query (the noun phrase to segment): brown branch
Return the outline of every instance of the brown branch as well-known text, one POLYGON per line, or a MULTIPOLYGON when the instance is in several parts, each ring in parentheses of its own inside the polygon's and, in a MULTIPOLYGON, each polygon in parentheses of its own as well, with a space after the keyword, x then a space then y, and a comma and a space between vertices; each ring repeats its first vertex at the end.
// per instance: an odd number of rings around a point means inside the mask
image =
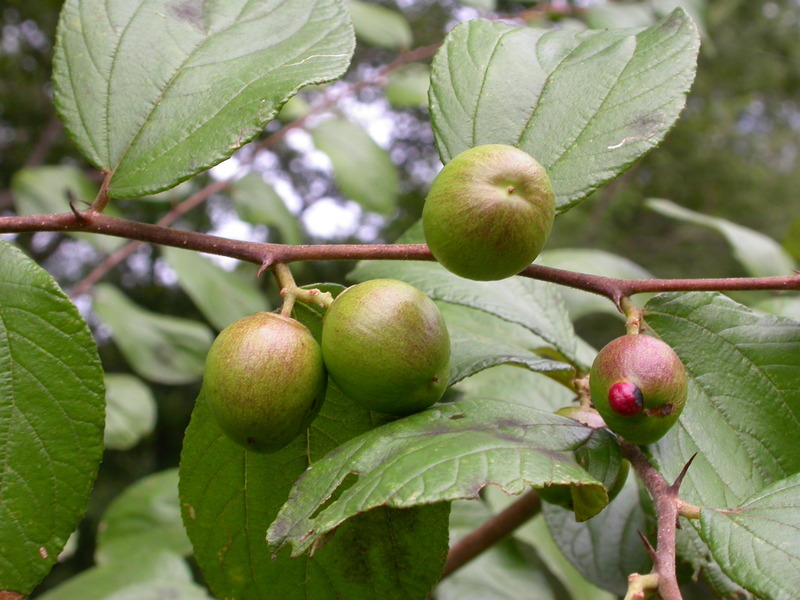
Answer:
POLYGON ((515 530, 540 512, 541 502, 535 491, 530 491, 519 499, 453 545, 449 552, 442 576, 442 580, 475 558, 480 554, 508 536, 515 530))
POLYGON ((678 525, 679 508, 681 503, 678 494, 680 485, 692 460, 688 462, 675 482, 671 486, 649 461, 638 446, 622 441, 621 443, 623 454, 631 463, 647 489, 654 502, 657 519, 657 539, 655 551, 650 547, 653 564, 652 574, 657 576, 658 591, 662 600, 682 600, 676 572, 676 532, 678 525))
MULTIPOLYGON (((112 217, 90 210, 69 213, 27 216, 0 217, 0 233, 31 232, 43 231, 100 233, 138 241, 182 248, 229 257, 255 263, 267 269, 275 264, 314 260, 434 260, 427 246, 423 244, 288 245, 240 241, 197 232, 186 231, 112 217)), ((536 265, 531 265, 519 274, 532 278, 599 294, 607 297, 619 305, 621 298, 637 293, 657 291, 677 291, 772 290, 800 290, 800 275, 777 277, 719 279, 627 280, 580 273, 536 265)), ((91 274, 72 294, 84 293, 93 282, 91 274)), ((129 246, 112 256, 119 261, 125 253, 132 252, 129 246)))

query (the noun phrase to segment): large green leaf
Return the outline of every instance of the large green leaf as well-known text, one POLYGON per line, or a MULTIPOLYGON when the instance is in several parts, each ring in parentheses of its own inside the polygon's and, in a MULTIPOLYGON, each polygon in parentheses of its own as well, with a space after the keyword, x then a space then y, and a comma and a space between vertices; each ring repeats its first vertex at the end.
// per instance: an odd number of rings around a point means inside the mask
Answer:
POLYGON ((181 286, 208 320, 216 329, 221 330, 235 321, 260 311, 266 311, 269 307, 268 301, 257 285, 255 278, 248 281, 234 272, 228 271, 216 265, 196 252, 176 248, 165 247, 161 250, 167 262, 176 272, 181 286))
POLYGON ((311 131, 316 147, 328 155, 333 165, 335 179, 340 189, 345 196, 357 202, 367 210, 386 215, 393 213, 399 191, 399 175, 387 152, 377 144, 361 126, 343 119, 333 119, 322 122, 311 131))
POLYGON ((161 550, 151 551, 147 548, 140 548, 136 556, 122 564, 113 563, 88 569, 75 576, 41 596, 40 600, 159 600, 167 598, 171 600, 204 600, 208 598, 204 591, 193 583, 190 569, 183 559, 175 554, 161 550))
MULTIPOLYGON (((524 524, 514 532, 514 536, 526 542, 535 548, 538 554, 551 572, 556 576, 569 591, 569 597, 575 600, 616 600, 617 596, 599 588, 591 583, 578 571, 570 560, 565 557, 552 538, 542 515, 540 515, 524 524)), ((612 508, 607 506, 606 511, 612 508)))
MULTIPOLYGON (((45 166, 21 169, 14 174, 11 183, 11 187, 17 212, 21 215, 34 215, 70 212, 70 200, 76 210, 84 210, 96 197, 98 186, 89 180, 81 170, 74 166, 45 166)), ((88 242, 100 251, 111 252, 125 243, 124 239, 118 237, 81 233, 68 233, 73 237, 88 242)), ((114 206, 108 206, 105 212, 111 216, 122 216, 114 206)))
POLYGON ((117 288, 109 284, 95 286, 93 308, 98 315, 110 329, 115 342, 132 367, 140 376, 155 382, 169 384, 181 384, 194 382, 201 378, 206 354, 213 340, 213 333, 202 323, 181 318, 161 315, 143 309, 131 301, 117 288))
POLYGON ((800 474, 795 474, 788 478, 777 482, 750 498, 734 511, 706 509, 701 513, 702 535, 707 541, 716 559, 726 572, 733 573, 737 581, 759 596, 773 600, 789 600, 796 598, 800 585, 800 474))
POLYGON ((535 408, 553 411, 572 404, 575 397, 574 391, 541 373, 537 373, 514 364, 502 364, 484 370, 465 379, 456 385, 454 390, 468 397, 484 397, 497 398, 535 408))
POLYGON ((605 31, 547 30, 522 27, 484 20, 472 20, 453 29, 433 61, 429 106, 438 150, 444 163, 473 145, 501 143, 517 146, 532 155, 547 169, 553 185, 559 213, 565 211, 602 184, 620 174, 661 141, 678 117, 695 74, 699 39, 697 30, 685 12, 677 10, 664 20, 646 29, 621 29, 605 31))
POLYGON ((286 499, 294 481, 324 453, 334 448, 338 443, 372 427, 375 419, 369 412, 356 407, 331 385, 321 413, 313 423, 307 439, 303 436, 275 454, 257 454, 247 451, 227 438, 211 415, 202 393, 195 408, 182 452, 180 492, 184 521, 194 548, 194 555, 209 585, 218 597, 233 597, 243 600, 260 600, 264 598, 332 600, 342 598, 357 600, 422 598, 439 578, 447 548, 447 516, 450 508, 444 504, 405 511, 382 509, 370 512, 342 525, 330 541, 312 556, 291 559, 288 552, 273 556, 265 541, 265 532, 286 499))
POLYGON ((108 506, 99 525, 95 557, 98 566, 115 562, 121 567, 134 557, 144 548, 151 552, 166 550, 182 555, 190 555, 191 547, 182 523, 178 495, 178 473, 176 468, 150 475, 130 486, 108 506))
POLYGON ((479 310, 443 302, 436 302, 444 318, 450 337, 451 346, 450 375, 450 386, 487 368, 507 363, 523 366, 532 371, 548 373, 555 373, 559 372, 567 377, 573 372, 573 368, 568 364, 538 355, 536 350, 548 347, 546 342, 526 329, 479 310))
POLYGON ((632 573, 646 573, 650 571, 651 562, 646 550, 639 537, 639 533, 648 534, 655 524, 648 522, 647 515, 641 504, 640 493, 632 476, 619 494, 599 515, 583 523, 578 523, 570 511, 551 504, 543 503, 543 514, 551 535, 556 544, 573 565, 587 580, 598 586, 621 596, 626 593, 628 575, 632 573))
POLYGON ((694 453, 699 453, 681 486, 688 502, 716 508, 733 508, 768 485, 800 471, 800 453, 795 452, 800 426, 800 323, 791 320, 759 315, 718 293, 660 294, 645 305, 647 324, 679 354, 687 369, 690 381, 690 394, 677 426, 663 442, 652 446, 659 462, 669 475, 676 476, 694 453))
POLYGON ((349 63, 354 45, 352 28, 341 0, 234 0, 212 3, 199 0, 67 0, 61 12, 54 58, 54 99, 59 113, 74 141, 95 166, 112 172, 110 195, 131 198, 166 189, 221 161, 259 134, 287 99, 305 85, 339 78, 349 63))
POLYGON ((157 412, 157 407, 151 389, 140 379, 130 374, 106 374, 105 378, 106 396, 106 415, 104 441, 106 448, 118 450, 126 450, 132 448, 143 437, 151 433, 155 427, 157 412))
MULTIPOLYGON (((669 479, 676 477, 691 456, 697 454, 681 488, 682 497, 689 502, 711 509, 737 509, 768 486, 800 472, 800 456, 795 450, 800 431, 800 323, 791 320, 759 315, 717 293, 659 295, 646 304, 646 323, 677 351, 686 367, 690 380, 688 401, 676 427, 662 441, 650 447, 660 468, 669 479)), ((724 550, 718 537, 714 554, 743 552, 742 536, 730 537, 724 550)), ((750 584, 745 571, 720 563, 726 575, 746 588, 750 584)), ((704 552, 700 548, 691 557, 696 566, 702 566, 704 552)), ((762 549, 756 551, 759 562, 772 560, 762 549)), ((757 540, 753 536, 746 546, 757 548, 757 540)))
POLYGON ((792 257, 778 242, 759 232, 724 219, 705 215, 692 211, 667 200, 653 198, 646 201, 647 206, 658 213, 671 218, 709 228, 722 234, 731 247, 736 258, 748 274, 753 277, 790 275, 796 266, 792 257))
MULTIPOLYGON (((522 598, 535 598, 539 600, 564 600, 568 597, 566 591, 560 583, 547 569, 532 547, 517 538, 508 538, 490 548, 442 581, 436 589, 436 600, 518 600, 522 598)), ((465 535, 471 532, 481 523, 492 517, 490 509, 481 501, 458 501, 453 503, 450 522, 451 536, 454 543, 465 535)))
POLYGON ((493 483, 512 495, 521 494, 528 486, 575 485, 581 488, 580 498, 575 507, 577 517, 585 519, 597 514, 608 502, 606 491, 598 481, 583 469, 576 453, 587 454, 609 468, 618 467, 621 459, 615 438, 605 430, 592 430, 557 415, 507 402, 483 398, 478 400, 466 399, 452 404, 436 405, 420 413, 383 425, 344 444, 315 464, 296 485, 268 533, 268 541, 277 548, 291 543, 294 556, 306 551, 323 536, 351 517, 381 506, 404 508, 460 499, 476 498, 483 487, 493 483), (344 483, 346 488, 333 503, 327 501, 344 483))
POLYGON ((48 572, 85 511, 103 450, 104 396, 103 375, 95 344, 84 320, 50 275, 9 243, 0 240, 0 549, 0 589, 28 594, 48 572))

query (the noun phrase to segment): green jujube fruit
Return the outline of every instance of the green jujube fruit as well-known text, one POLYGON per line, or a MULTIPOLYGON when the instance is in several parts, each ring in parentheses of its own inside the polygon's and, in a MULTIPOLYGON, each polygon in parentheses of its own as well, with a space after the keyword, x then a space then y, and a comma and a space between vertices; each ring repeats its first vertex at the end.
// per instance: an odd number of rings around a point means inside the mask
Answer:
POLYGON ((447 329, 439 310, 430 298, 409 284, 391 279, 375 279, 355 285, 342 292, 328 309, 324 318, 321 343, 323 356, 329 375, 344 394, 368 409, 395 415, 406 415, 425 409, 441 398, 448 384, 449 374, 450 342, 447 329))
POLYGON ((549 236, 555 218, 555 201, 551 183, 544 167, 528 154, 512 146, 489 144, 474 147, 461 153, 445 165, 432 184, 424 204, 422 219, 425 239, 434 257, 446 268, 457 275, 474 280, 498 280, 517 274, 530 264, 542 250, 549 236))
POLYGON ((231 439, 250 450, 263 453, 278 451, 307 429, 320 410, 326 393, 327 379, 320 347, 308 329, 296 320, 273 313, 260 312, 234 322, 221 332, 212 345, 207 356, 203 379, 203 392, 220 427, 231 439))
POLYGON ((609 428, 631 443, 641 445, 653 443, 665 435, 678 419, 687 398, 688 386, 686 371, 679 357, 669 345, 659 339, 642 334, 622 336, 613 340, 600 351, 594 361, 590 373, 590 391, 593 404, 609 428))

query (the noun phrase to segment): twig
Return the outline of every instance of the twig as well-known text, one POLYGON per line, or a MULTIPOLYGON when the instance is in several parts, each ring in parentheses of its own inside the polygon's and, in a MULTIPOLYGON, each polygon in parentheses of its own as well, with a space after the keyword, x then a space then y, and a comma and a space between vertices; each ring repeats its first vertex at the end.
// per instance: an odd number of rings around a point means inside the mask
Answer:
MULTIPOLYGON (((426 244, 288 245, 240 241, 197 232, 185 231, 113 217, 89 210, 66 213, 29 216, 0 217, 0 233, 49 231, 62 232, 88 232, 115 236, 138 241, 182 248, 229 257, 254 263, 264 268, 270 268, 275 264, 314 260, 415 260, 434 261, 426 244)), ((621 299, 636 293, 658 291, 684 291, 767 290, 800 290, 800 275, 755 278, 647 280, 626 280, 580 273, 536 265, 532 265, 519 274, 525 276, 606 296, 618 305, 621 299)), ((72 291, 74 296, 88 289, 89 277, 72 291)))
POLYGON ((662 600, 682 600, 676 573, 676 530, 678 526, 679 509, 682 503, 678 496, 679 489, 685 475, 694 457, 688 462, 675 482, 670 485, 646 457, 638 446, 622 441, 621 443, 623 454, 631 463, 647 489, 654 502, 657 519, 657 539, 655 551, 649 547, 653 562, 652 572, 647 576, 632 577, 629 581, 629 592, 626 598, 644 598, 645 589, 657 589, 662 600))
POLYGON ((509 535, 515 530, 540 512, 541 502, 535 491, 530 491, 505 509, 491 518, 452 546, 449 552, 443 573, 442 580, 509 535))

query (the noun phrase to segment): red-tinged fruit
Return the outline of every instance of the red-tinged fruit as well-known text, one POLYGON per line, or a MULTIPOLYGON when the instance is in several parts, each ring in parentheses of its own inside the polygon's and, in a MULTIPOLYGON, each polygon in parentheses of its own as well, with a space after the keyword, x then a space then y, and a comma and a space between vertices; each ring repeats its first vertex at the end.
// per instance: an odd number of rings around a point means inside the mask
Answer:
POLYGON ((231 439, 249 450, 264 453, 278 451, 307 429, 320 410, 326 393, 327 377, 320 347, 308 329, 296 320, 273 313, 260 312, 236 321, 221 332, 212 345, 206 359, 203 381, 203 393, 218 424, 231 439))
POLYGON ((377 279, 355 285, 342 292, 328 309, 324 318, 321 343, 324 360, 331 378, 346 395, 368 409, 395 415, 407 415, 427 408, 442 397, 449 380, 450 343, 447 329, 438 308, 427 296, 409 284, 397 280, 377 279))
POLYGON ((611 430, 632 443, 642 445, 653 443, 663 437, 676 422, 686 402, 688 387, 686 371, 680 359, 671 347, 660 340, 643 334, 623 336, 612 341, 599 352, 592 366, 590 374, 590 391, 593 404, 611 430))
POLYGON ((555 218, 555 201, 551 183, 545 169, 532 157, 520 149, 508 145, 491 144, 474 147, 463 152, 446 164, 432 184, 424 205, 422 219, 425 239, 433 255, 445 268, 462 277, 482 281, 503 279, 519 273, 537 257, 548 239, 555 218))

